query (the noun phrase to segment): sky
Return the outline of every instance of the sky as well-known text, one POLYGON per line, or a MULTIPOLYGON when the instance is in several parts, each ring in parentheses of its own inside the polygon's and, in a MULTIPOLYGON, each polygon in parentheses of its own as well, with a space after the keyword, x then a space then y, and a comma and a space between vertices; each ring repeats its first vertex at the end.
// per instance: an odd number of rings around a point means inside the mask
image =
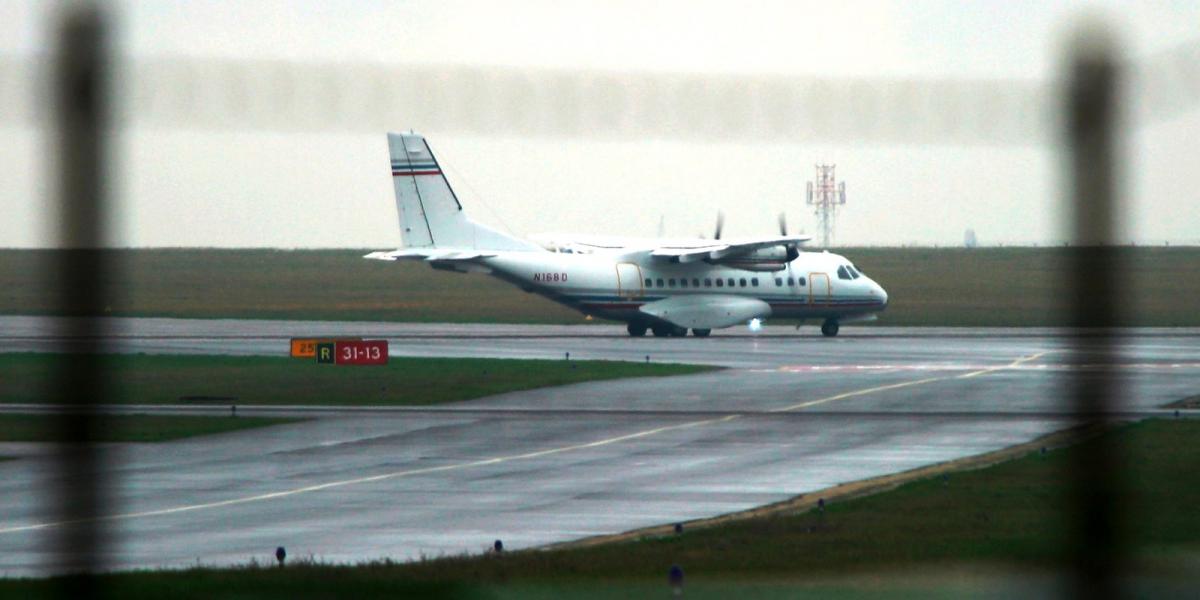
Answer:
MULTIPOLYGON (((992 80, 1039 83, 1056 80, 1070 35, 1087 17, 1108 22, 1130 62, 1200 39, 1200 2, 742 2, 732 11, 728 2, 488 2, 260 1, 244 3, 145 0, 114 3, 115 52, 126 61, 182 57, 241 61, 276 60, 305 64, 501 68, 536 71, 720 75, 867 81, 992 80)), ((654 236, 661 218, 668 236, 710 233, 718 212, 724 212, 727 235, 773 235, 781 211, 795 230, 816 233, 817 219, 804 204, 804 188, 817 162, 835 163, 849 198, 837 217, 838 245, 960 245, 966 229, 974 229, 981 244, 1059 244, 1065 240, 1062 159, 1054 143, 959 145, 926 141, 632 137, 597 131, 522 136, 424 122, 413 109, 414 122, 386 123, 390 130, 416 129, 427 136, 472 218, 520 234, 551 232, 654 236)), ((323 247, 390 248, 400 244, 383 133, 333 126, 309 132, 149 126, 135 120, 114 137, 111 246, 323 247)), ((1197 172, 1200 110, 1140 126, 1121 137, 1122 242, 1200 244, 1200 176, 1197 172)), ((0 118, 0 248, 57 246, 50 140, 33 122, 0 118)), ((46 1, 0 0, 0 56, 24 60, 47 52, 56 6, 46 1)), ((39 102, 0 95, 5 103, 39 102)))

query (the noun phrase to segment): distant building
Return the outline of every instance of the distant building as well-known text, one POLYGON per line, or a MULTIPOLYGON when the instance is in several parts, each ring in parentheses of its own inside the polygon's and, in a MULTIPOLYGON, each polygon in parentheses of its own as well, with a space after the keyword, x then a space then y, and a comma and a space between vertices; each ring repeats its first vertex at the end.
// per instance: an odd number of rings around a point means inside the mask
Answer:
POLYGON ((964 243, 965 247, 969 248, 973 248, 977 247, 977 241, 976 234, 974 230, 969 227, 965 232, 964 239, 964 243))

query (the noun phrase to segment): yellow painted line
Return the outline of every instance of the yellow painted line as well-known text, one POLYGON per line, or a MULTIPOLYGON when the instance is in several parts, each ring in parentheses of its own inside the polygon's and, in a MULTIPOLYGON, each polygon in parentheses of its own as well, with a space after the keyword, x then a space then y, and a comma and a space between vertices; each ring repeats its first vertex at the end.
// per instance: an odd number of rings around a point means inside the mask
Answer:
POLYGON ((768 412, 787 412, 848 398, 884 391, 925 384, 957 378, 969 378, 1001 370, 1018 367, 1024 363, 1034 360, 1054 351, 1050 350, 1019 358, 1007 364, 975 371, 965 374, 941 376, 880 386, 847 392, 827 397, 804 402, 776 409, 768 412))
POLYGON ((935 377, 869 388, 847 392, 823 398, 813 400, 775 409, 767 412, 787 412, 848 398, 884 391, 925 384, 952 378, 948 376, 935 377))
POLYGON ((1037 359, 1047 354, 1054 352, 1054 350, 1047 350, 1019 358, 1006 365, 988 368, 956 376, 959 378, 970 378, 985 374, 991 373, 997 371, 1019 367, 1023 364, 1037 359))
MULTIPOLYGON (((405 470, 300 487, 291 489, 218 501, 97 517, 92 519, 66 520, 5 527, 0 527, 0 534, 32 531, 88 522, 109 522, 175 514, 271 500, 325 490, 419 475, 494 465, 604 446, 655 435, 661 433, 733 421, 745 415, 734 414, 721 417, 659 427, 590 442, 441 466, 405 470)), ((1046 351, 1018 359, 1006 365, 984 369, 963 375, 934 377, 852 391, 776 409, 768 412, 786 412, 853 397, 956 378, 966 378, 1014 367, 1042 356, 1052 351, 1046 351)))

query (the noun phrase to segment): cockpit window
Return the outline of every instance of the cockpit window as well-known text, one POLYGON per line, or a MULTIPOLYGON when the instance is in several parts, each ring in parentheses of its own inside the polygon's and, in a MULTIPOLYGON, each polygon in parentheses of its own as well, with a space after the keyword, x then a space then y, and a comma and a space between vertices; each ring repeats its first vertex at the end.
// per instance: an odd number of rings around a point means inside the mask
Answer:
POLYGON ((852 279, 856 279, 861 276, 857 270, 852 265, 848 265, 846 268, 849 274, 851 275, 852 279))
POLYGON ((845 266, 839 266, 837 270, 837 275, 839 279, 846 280, 851 280, 852 278, 847 271, 845 266))

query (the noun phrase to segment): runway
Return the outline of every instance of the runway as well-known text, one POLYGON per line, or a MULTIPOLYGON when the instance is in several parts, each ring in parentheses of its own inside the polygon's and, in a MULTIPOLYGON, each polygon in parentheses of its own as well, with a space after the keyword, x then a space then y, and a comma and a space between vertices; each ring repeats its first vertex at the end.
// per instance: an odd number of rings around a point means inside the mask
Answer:
MULTIPOLYGON (((508 548, 528 547, 733 512, 849 482, 1003 448, 1070 425, 1062 399, 1064 373, 1079 372, 1096 377, 1124 376, 1121 410, 1143 413, 1196 393, 1200 379, 1200 331, 1174 329, 1120 331, 1118 361, 1105 364, 1068 352, 1068 340, 1050 330, 948 330, 845 327, 837 339, 824 339, 812 329, 768 328, 758 336, 739 331, 714 332, 713 338, 630 339, 616 326, 430 325, 142 319, 111 321, 109 344, 114 351, 255 354, 284 354, 289 336, 337 334, 388 338, 393 355, 588 358, 717 364, 729 369, 685 377, 599 382, 501 395, 439 408, 396 410, 238 409, 245 414, 299 414, 312 421, 162 444, 124 444, 107 448, 116 501, 102 524, 114 534, 110 569, 267 561, 276 546, 286 546, 290 555, 340 562, 478 552, 500 538, 508 548)), ((11 576, 48 573, 48 543, 56 529, 50 503, 54 473, 45 446, 0 443, 0 456, 22 457, 0 463, 0 573, 11 576)), ((8 351, 70 349, 75 341, 56 337, 53 320, 0 316, 0 341, 8 351)))

